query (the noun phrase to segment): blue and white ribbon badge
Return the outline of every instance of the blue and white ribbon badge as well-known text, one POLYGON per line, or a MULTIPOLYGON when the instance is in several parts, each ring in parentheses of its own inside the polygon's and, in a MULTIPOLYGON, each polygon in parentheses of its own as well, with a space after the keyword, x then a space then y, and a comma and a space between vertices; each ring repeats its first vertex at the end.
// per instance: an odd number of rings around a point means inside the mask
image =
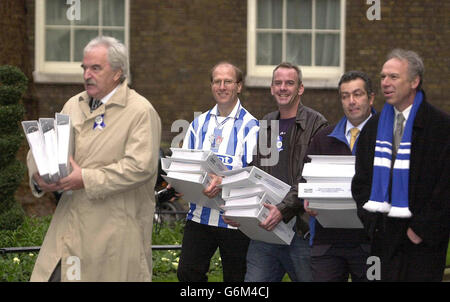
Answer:
POLYGON ((101 130, 106 126, 104 122, 104 114, 103 114, 101 115, 100 115, 96 117, 95 118, 93 128, 94 130, 97 129, 101 130))

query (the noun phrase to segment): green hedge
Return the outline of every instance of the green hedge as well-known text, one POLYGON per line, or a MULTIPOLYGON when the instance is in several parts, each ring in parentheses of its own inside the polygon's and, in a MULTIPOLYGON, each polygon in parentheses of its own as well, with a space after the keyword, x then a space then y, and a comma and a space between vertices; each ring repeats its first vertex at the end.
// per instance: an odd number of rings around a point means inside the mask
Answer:
POLYGON ((18 128, 21 127, 20 122, 23 118, 25 111, 23 105, 19 104, 10 105, 0 106, 0 128, 1 134, 7 134, 16 133, 18 128))
POLYGON ((13 160, 9 165, 0 170, 0 195, 2 200, 9 195, 13 195, 15 191, 20 184, 24 176, 26 170, 25 165, 21 162, 17 160, 13 160))
POLYGON ((16 101, 18 102, 20 98, 21 94, 23 94, 27 88, 28 82, 27 78, 20 69, 14 66, 8 65, 0 66, 0 86, 9 87, 7 86, 14 88, 14 90, 20 92, 20 96, 16 101))
POLYGON ((16 154, 20 147, 24 139, 23 131, 17 131, 12 134, 0 135, 0 169, 5 166, 13 160, 16 156, 16 154))
POLYGON ((23 209, 21 205, 13 199, 12 206, 4 212, 0 212, 0 225, 2 225, 2 229, 5 230, 14 230, 18 228, 23 222, 25 214, 23 209))
POLYGON ((28 81, 27 77, 17 67, 8 65, 0 66, 0 230, 12 230, 18 227, 22 222, 24 218, 24 212, 21 206, 14 199, 14 194, 21 182, 25 173, 25 165, 16 159, 17 152, 24 138, 20 122, 23 118, 25 110, 20 100, 27 87, 28 81))
POLYGON ((17 104, 19 101, 22 95, 22 90, 21 92, 20 88, 9 86, 0 86, 0 105, 6 105, 17 104))

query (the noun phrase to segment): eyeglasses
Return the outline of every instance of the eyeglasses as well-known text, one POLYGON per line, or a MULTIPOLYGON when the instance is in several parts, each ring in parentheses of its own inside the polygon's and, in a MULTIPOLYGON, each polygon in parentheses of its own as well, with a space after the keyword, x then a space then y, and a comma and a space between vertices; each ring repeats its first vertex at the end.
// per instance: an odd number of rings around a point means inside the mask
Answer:
POLYGON ((212 83, 213 87, 214 86, 220 87, 223 81, 224 86, 227 87, 228 87, 235 83, 239 83, 238 82, 231 80, 213 80, 212 83))
POLYGON ((351 93, 342 93, 341 95, 341 99, 345 101, 351 98, 349 97, 352 95, 355 100, 359 100, 367 94, 364 91, 358 90, 351 93))

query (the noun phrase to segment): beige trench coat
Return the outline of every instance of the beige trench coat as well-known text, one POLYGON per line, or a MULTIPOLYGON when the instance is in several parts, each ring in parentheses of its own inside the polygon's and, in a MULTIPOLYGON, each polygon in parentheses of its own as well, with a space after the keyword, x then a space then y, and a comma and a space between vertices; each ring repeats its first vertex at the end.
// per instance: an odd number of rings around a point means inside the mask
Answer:
MULTIPOLYGON (((70 115, 74 131, 75 152, 73 158, 82 169, 84 189, 64 193, 56 209, 38 257, 30 281, 48 281, 59 260, 61 259, 61 280, 66 282, 79 276, 80 281, 151 281, 152 273, 152 257, 151 248, 152 226, 155 203, 154 187, 157 177, 161 131, 161 123, 158 114, 149 102, 132 89, 124 82, 118 89, 105 106, 101 106, 91 114, 89 107, 89 98, 86 92, 74 96, 65 105, 62 112, 70 115), (104 114, 104 129, 93 129, 95 117, 104 114)), ((33 158, 28 155, 29 177, 37 170, 33 158)), ((32 185, 29 181, 34 195, 39 196, 32 185)))

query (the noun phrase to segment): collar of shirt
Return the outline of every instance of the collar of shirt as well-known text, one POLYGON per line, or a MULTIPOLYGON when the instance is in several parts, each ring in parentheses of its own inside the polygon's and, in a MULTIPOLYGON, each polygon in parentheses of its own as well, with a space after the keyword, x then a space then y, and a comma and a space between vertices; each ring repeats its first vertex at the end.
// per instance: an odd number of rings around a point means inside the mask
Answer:
POLYGON ((355 126, 347 119, 346 127, 345 131, 345 135, 348 143, 350 143, 351 135, 350 130, 355 127, 359 129, 361 131, 364 126, 368 120, 369 120, 372 115, 372 113, 371 113, 368 118, 361 123, 359 125, 355 126))
MULTIPOLYGON (((235 119, 237 118, 239 113, 238 111, 240 108, 240 100, 238 99, 233 109, 227 117, 231 117, 231 118, 235 119)), ((218 111, 218 106, 217 103, 211 111, 211 115, 214 115, 218 117, 219 119, 220 115, 218 111)))
POLYGON ((100 100, 103 104, 106 104, 108 101, 114 94, 121 85, 120 83, 119 85, 118 85, 108 94, 100 100))
MULTIPOLYGON (((412 108, 412 103, 411 105, 406 108, 406 109, 401 112, 402 113, 405 119, 403 123, 403 125, 404 127, 409 116, 410 112, 412 108)), ((398 111, 394 106, 395 117, 394 126, 395 128, 396 122, 396 118, 398 113, 400 113, 399 109, 398 111)))

